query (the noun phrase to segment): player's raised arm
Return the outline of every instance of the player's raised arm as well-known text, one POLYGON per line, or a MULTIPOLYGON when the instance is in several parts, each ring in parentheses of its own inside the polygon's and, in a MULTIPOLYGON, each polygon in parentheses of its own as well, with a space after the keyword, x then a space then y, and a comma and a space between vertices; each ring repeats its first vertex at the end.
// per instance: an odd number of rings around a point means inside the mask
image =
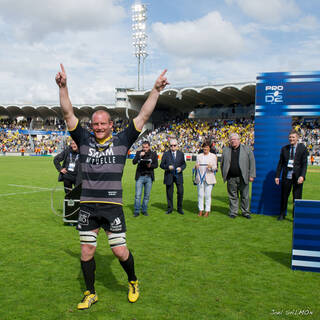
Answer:
POLYGON ((75 128, 77 124, 78 120, 75 115, 73 109, 69 96, 68 92, 67 83, 67 78, 65 70, 63 64, 60 64, 61 70, 61 71, 57 73, 56 78, 56 82, 59 87, 60 106, 61 106, 64 118, 67 124, 68 129, 71 130, 75 128))
POLYGON ((169 84, 165 75, 167 71, 167 69, 165 69, 160 75, 157 79, 152 90, 151 91, 147 99, 143 105, 138 115, 134 120, 135 125, 138 130, 142 130, 142 129, 144 125, 148 120, 152 113, 156 105, 159 96, 161 91, 169 84))

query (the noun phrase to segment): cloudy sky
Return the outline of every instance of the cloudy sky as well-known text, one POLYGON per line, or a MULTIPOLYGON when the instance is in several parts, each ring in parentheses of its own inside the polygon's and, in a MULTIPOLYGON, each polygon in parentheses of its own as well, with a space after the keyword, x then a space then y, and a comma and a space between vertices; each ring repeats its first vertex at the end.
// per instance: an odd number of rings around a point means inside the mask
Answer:
MULTIPOLYGON (((150 0, 146 2, 148 10, 147 32, 148 36, 148 57, 145 64, 145 88, 151 87, 155 79, 162 69, 168 68, 168 78, 172 87, 191 85, 215 84, 248 81, 254 81, 257 73, 271 71, 301 71, 320 70, 320 0, 196 0, 150 0)), ((133 54, 131 28, 131 6, 136 1, 119 0, 0 0, 0 104, 58 104, 58 92, 54 78, 62 61, 67 71, 71 99, 74 104, 91 103, 114 103, 114 88, 119 87, 137 87, 137 61, 133 54)))

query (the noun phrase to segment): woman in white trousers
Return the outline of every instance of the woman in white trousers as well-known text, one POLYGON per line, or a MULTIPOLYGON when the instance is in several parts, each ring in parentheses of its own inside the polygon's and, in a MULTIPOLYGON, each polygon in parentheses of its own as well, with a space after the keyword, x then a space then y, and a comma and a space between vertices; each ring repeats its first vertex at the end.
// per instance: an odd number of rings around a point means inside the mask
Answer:
POLYGON ((212 189, 216 181, 215 173, 217 169, 217 156, 210 152, 210 142, 206 141, 202 144, 203 153, 199 154, 197 158, 195 167, 196 173, 195 181, 197 185, 198 195, 198 205, 199 211, 198 216, 208 217, 211 210, 211 195, 212 189))

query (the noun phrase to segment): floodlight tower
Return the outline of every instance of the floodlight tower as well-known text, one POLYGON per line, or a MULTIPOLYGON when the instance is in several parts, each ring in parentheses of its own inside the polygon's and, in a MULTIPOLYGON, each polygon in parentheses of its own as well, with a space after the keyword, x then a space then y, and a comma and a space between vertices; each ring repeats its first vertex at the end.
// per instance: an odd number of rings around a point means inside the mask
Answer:
POLYGON ((133 44, 135 52, 134 53, 138 60, 138 90, 140 90, 140 80, 141 68, 143 72, 143 80, 144 78, 144 64, 146 57, 147 59, 148 54, 146 50, 147 44, 146 26, 147 14, 147 10, 146 5, 139 2, 135 2, 135 3, 132 7, 132 24, 133 40, 133 44), (141 67, 142 64, 142 69, 141 67))

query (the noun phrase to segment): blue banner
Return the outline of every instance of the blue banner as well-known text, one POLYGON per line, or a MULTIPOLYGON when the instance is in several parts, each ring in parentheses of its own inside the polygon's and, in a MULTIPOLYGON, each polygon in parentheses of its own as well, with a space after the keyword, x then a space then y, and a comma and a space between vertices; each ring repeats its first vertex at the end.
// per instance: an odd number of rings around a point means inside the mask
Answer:
POLYGON ((315 117, 320 116, 320 71, 314 72, 286 72, 262 73, 257 76, 256 87, 255 137, 254 153, 256 160, 256 178, 252 186, 251 211, 255 213, 269 215, 280 215, 280 202, 281 192, 280 187, 276 185, 274 181, 276 169, 280 154, 281 147, 288 144, 288 136, 291 129, 293 116, 298 116, 315 117))
POLYGON ((316 72, 305 73, 293 72, 263 73, 257 76, 256 89, 256 116, 320 116, 320 71, 316 72))
MULTIPOLYGON (((64 131, 54 131, 36 130, 31 130, 13 129, 6 129, 0 128, 0 132, 3 131, 7 133, 8 132, 19 132, 19 134, 24 134, 29 135, 27 134, 36 135, 57 135, 61 136, 66 134, 66 132, 64 131)), ((68 132, 67 133, 68 135, 68 132)))
POLYGON ((296 200, 295 203, 295 217, 293 223, 293 234, 292 255, 291 268, 294 270, 310 271, 315 272, 320 272, 320 201, 296 200))

